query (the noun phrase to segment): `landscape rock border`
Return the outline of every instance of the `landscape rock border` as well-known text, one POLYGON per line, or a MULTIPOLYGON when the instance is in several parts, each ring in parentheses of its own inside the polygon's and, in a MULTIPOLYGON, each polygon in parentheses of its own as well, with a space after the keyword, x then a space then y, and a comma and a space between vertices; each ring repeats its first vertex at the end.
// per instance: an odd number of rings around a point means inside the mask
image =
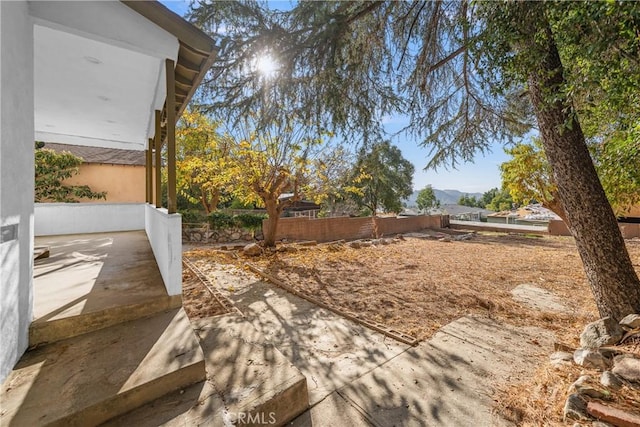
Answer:
MULTIPOLYGON (((564 421, 571 420, 581 421, 588 420, 599 420, 618 426, 640 426, 640 413, 632 412, 618 407, 613 404, 605 404, 600 401, 612 401, 612 393, 624 393, 624 387, 640 389, 640 358, 630 354, 626 354, 612 346, 623 343, 627 337, 634 336, 638 331, 631 328, 640 317, 634 314, 625 317, 622 321, 618 322, 609 317, 602 318, 585 326, 580 338, 582 347, 575 350, 573 354, 573 363, 588 369, 594 369, 602 372, 598 382, 589 375, 582 375, 570 386, 569 395, 565 402, 563 413, 564 421)), ((550 363, 557 367, 567 363, 569 352, 557 351, 550 355, 550 363)))

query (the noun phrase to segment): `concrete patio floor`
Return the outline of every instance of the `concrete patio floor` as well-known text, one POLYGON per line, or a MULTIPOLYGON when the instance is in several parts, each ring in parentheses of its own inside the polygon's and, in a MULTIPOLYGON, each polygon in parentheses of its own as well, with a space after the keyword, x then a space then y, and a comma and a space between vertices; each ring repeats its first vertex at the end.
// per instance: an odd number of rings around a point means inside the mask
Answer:
POLYGON ((35 237, 35 246, 49 246, 50 257, 34 261, 34 321, 31 326, 30 345, 34 345, 76 335, 162 310, 179 307, 181 303, 181 296, 168 296, 159 270, 144 230, 123 232, 67 235, 35 237))

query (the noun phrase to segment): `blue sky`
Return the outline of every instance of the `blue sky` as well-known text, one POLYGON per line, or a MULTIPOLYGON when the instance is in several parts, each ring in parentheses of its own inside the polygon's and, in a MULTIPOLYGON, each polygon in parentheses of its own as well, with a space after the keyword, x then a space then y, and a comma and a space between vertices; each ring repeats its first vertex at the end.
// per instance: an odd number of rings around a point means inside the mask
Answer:
MULTIPOLYGON (((390 139, 402 150, 404 156, 414 164, 416 170, 413 182, 414 189, 419 190, 429 184, 438 189, 456 189, 463 192, 484 192, 492 188, 501 186, 501 182, 499 170, 499 165, 510 157, 505 154, 501 145, 495 143, 491 147, 492 153, 478 154, 473 163, 459 164, 456 169, 422 170, 428 162, 429 150, 419 146, 418 141, 410 137, 402 135, 390 139)), ((189 0, 168 1, 160 0, 163 4, 181 16, 185 14, 189 6, 189 0)), ((407 120, 406 117, 390 117, 385 127, 388 132, 392 134, 398 131, 407 120)), ((271 1, 270 6, 275 9, 288 10, 294 2, 287 1, 271 1)))

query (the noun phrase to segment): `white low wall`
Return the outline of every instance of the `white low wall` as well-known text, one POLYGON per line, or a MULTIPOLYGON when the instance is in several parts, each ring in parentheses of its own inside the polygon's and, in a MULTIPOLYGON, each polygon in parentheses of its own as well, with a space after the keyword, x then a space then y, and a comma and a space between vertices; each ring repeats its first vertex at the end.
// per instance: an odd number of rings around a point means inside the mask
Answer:
POLYGON ((137 203, 35 203, 35 236, 107 232, 141 230, 145 228, 145 219, 144 204, 137 203))
POLYGON ((155 208, 154 206, 147 204, 145 210, 145 229, 160 271, 169 295, 180 295, 182 291, 182 260, 181 215, 177 214, 168 214, 166 209, 162 208, 155 208))

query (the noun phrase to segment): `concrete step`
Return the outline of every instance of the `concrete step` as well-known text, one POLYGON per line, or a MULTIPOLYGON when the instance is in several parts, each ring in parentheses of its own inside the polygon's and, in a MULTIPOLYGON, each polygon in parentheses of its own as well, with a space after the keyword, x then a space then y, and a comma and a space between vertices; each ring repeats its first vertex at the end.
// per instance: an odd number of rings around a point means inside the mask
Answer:
POLYGON ((146 317, 181 306, 181 296, 168 296, 157 264, 144 230, 113 233, 100 233, 81 235, 43 236, 36 239, 36 245, 49 248, 50 257, 34 261, 34 303, 33 312, 34 320, 30 328, 30 348, 112 326, 124 322, 146 317))
POLYGON ((136 320, 181 307, 182 301, 180 295, 174 296, 163 295, 148 298, 143 301, 132 304, 113 305, 99 310, 51 319, 44 317, 34 320, 29 327, 29 347, 33 348, 99 330, 119 324, 136 320))
POLYGON ((284 425, 309 408, 309 401, 306 378, 260 333, 240 315, 229 314, 193 322, 205 355, 207 375, 207 381, 193 386, 181 392, 175 392, 122 416, 108 422, 106 426, 177 426, 284 425))
POLYGON ((44 346, 26 353, 5 382, 0 393, 0 425, 7 426, 88 426, 97 425, 161 397, 166 394, 205 380, 204 356, 183 309, 175 309, 151 317, 120 324, 44 346))

